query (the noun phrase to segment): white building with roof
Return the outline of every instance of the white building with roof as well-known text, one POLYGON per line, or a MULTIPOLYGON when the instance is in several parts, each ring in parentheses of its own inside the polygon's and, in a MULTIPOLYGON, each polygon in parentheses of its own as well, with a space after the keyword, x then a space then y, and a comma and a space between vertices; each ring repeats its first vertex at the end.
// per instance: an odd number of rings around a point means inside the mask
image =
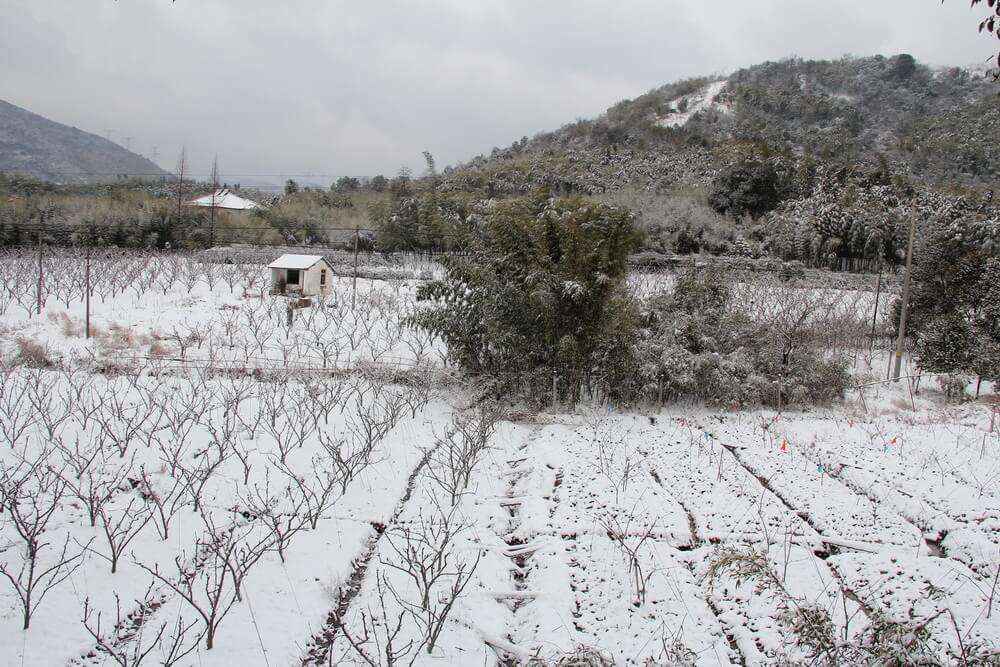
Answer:
POLYGON ((322 255, 284 254, 268 265, 271 275, 271 292, 299 294, 308 296, 329 294, 332 290, 333 268, 322 255))
POLYGON ((229 211, 249 211, 263 207, 261 205, 251 200, 243 198, 233 193, 227 189, 220 189, 211 194, 206 195, 190 201, 189 204, 194 206, 214 208, 229 211))

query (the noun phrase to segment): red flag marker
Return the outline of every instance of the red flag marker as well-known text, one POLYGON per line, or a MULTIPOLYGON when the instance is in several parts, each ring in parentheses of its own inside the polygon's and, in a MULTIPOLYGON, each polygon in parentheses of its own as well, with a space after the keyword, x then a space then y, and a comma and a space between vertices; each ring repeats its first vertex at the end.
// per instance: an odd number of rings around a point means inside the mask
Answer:
POLYGON ((849 419, 849 427, 853 428, 854 424, 854 422, 852 418, 850 421, 849 419))
POLYGON ((686 421, 683 417, 682 419, 681 417, 680 422, 681 427, 686 427, 686 421))
POLYGON ((779 450, 783 452, 787 451, 787 441, 783 440, 781 445, 779 450))
POLYGON ((890 440, 890 444, 894 444, 893 445, 897 444, 897 439, 898 438, 894 437, 890 440))

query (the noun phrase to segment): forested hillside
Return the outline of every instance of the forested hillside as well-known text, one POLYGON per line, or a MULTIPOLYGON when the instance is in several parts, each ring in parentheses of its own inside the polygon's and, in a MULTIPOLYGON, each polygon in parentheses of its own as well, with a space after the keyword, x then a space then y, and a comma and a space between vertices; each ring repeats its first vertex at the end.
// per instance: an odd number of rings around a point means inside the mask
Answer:
POLYGON ((965 215, 994 216, 991 190, 1000 162, 990 143, 998 130, 996 87, 981 73, 957 68, 932 70, 905 54, 830 61, 789 60, 765 63, 738 71, 725 78, 700 78, 669 84, 631 100, 620 101, 598 119, 577 121, 555 131, 520 140, 444 172, 438 192, 479 194, 488 197, 528 193, 542 187, 562 194, 579 193, 628 206, 640 213, 647 232, 646 249, 666 252, 780 256, 820 265, 852 260, 899 262, 906 231, 899 226, 915 211, 923 221, 956 219, 965 215))

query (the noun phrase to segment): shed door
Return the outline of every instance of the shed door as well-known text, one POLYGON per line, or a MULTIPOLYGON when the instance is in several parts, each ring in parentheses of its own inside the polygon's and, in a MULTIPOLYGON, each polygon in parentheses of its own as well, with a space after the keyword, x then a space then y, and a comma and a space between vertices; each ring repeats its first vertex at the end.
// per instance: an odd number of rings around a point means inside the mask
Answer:
POLYGON ((288 269, 286 273, 286 284, 298 285, 300 282, 300 270, 296 269, 288 269))

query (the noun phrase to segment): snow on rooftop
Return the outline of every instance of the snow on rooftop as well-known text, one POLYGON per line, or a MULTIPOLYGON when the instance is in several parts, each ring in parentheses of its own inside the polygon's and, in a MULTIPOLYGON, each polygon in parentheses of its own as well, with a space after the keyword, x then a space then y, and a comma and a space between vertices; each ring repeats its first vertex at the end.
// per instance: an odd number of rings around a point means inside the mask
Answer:
POLYGON ((674 112, 657 120, 656 124, 661 127, 682 127, 698 112, 711 108, 715 108, 725 112, 730 110, 726 107, 714 101, 726 84, 727 80, 719 80, 711 83, 701 90, 673 101, 669 104, 674 112), (678 109, 680 102, 685 99, 687 100, 687 106, 683 112, 678 109))
POLYGON ((191 205, 236 210, 249 210, 260 208, 260 205, 248 199, 243 198, 231 192, 227 189, 221 189, 215 192, 214 197, 210 194, 193 200, 189 202, 191 205))
POLYGON ((269 264, 268 268, 287 269, 295 269, 304 270, 310 268, 319 261, 324 260, 324 256, 316 255, 284 254, 269 264))

